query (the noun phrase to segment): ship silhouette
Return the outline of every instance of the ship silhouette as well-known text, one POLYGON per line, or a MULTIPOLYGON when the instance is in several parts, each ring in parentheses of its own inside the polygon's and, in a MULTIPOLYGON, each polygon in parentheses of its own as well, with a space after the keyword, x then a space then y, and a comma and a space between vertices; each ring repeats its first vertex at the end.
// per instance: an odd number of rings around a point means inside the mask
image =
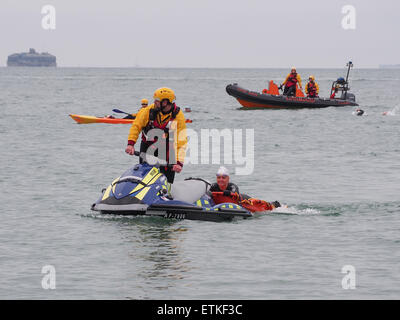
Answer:
POLYGON ((8 66, 38 67, 57 67, 56 61, 56 57, 46 52, 42 53, 37 53, 34 48, 29 48, 29 52, 19 53, 15 53, 8 56, 7 65, 8 66))

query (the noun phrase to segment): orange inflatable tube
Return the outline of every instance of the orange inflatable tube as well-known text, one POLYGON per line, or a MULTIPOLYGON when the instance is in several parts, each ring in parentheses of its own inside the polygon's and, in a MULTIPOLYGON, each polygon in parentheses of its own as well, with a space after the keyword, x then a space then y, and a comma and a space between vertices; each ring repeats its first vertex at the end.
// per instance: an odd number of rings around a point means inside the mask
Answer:
POLYGON ((256 212, 269 211, 275 208, 272 204, 266 201, 254 198, 244 199, 237 193, 233 193, 232 196, 224 196, 222 192, 212 192, 212 197, 215 203, 215 204, 226 203, 234 203, 239 205, 243 207, 251 212, 256 212))

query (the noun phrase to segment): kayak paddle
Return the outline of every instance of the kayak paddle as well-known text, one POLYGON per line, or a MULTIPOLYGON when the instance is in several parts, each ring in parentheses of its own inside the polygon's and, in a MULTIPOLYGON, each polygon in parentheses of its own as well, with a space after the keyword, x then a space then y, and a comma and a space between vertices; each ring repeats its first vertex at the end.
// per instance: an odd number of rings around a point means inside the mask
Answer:
MULTIPOLYGON (((117 113, 121 113, 129 115, 132 115, 132 114, 122 111, 118 109, 112 109, 113 112, 117 113)), ((185 122, 187 123, 191 123, 194 122, 190 119, 186 119, 185 122)), ((135 114, 132 116, 136 116, 136 114, 135 114)))
POLYGON ((131 113, 129 113, 122 111, 118 109, 113 109, 112 111, 116 113, 121 113, 129 115, 131 115, 131 113))

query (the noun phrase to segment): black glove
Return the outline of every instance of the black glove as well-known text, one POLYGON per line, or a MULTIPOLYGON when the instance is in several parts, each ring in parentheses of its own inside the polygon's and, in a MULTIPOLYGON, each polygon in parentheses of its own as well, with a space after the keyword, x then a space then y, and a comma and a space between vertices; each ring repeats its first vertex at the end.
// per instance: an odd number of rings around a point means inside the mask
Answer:
POLYGON ((224 190, 223 193, 224 196, 231 196, 231 191, 227 190, 224 190))
POLYGON ((272 205, 276 208, 281 207, 281 205, 278 201, 274 201, 273 203, 272 201, 272 205))

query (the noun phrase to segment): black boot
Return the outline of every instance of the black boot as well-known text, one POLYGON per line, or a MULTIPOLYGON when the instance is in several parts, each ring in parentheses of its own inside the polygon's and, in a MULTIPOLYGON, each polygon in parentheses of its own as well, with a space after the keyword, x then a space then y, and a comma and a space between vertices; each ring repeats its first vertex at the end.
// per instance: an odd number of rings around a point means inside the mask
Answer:
POLYGON ((281 207, 281 204, 277 201, 275 201, 271 203, 275 208, 281 207))

